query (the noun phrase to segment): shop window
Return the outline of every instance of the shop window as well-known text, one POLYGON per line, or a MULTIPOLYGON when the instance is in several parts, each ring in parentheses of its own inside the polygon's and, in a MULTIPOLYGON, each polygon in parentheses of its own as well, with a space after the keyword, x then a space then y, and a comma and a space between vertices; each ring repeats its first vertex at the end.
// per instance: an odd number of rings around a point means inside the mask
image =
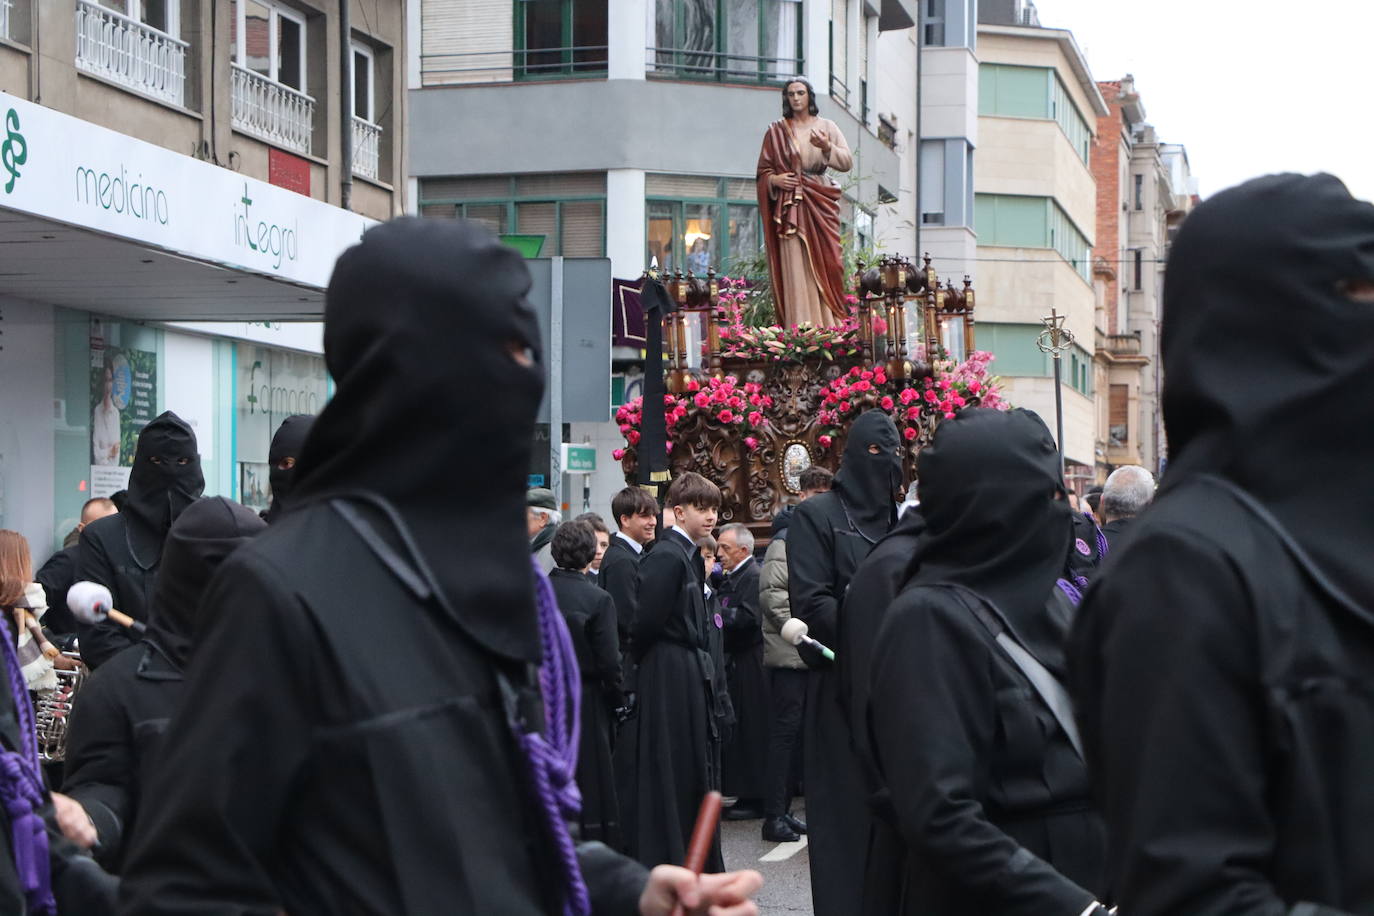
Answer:
POLYGON ((718 273, 731 273, 739 260, 754 257, 760 249, 761 241, 758 212, 753 181, 650 175, 646 182, 646 264, 656 258, 662 269, 681 269, 696 275, 703 275, 713 266, 718 273))
POLYGON ((603 74, 607 71, 608 0, 516 0, 516 73, 519 78, 528 79, 603 74))
POLYGON ((654 12, 647 37, 652 54, 649 70, 653 75, 732 82, 771 82, 783 80, 802 71, 801 40, 802 0, 654 0, 654 12))

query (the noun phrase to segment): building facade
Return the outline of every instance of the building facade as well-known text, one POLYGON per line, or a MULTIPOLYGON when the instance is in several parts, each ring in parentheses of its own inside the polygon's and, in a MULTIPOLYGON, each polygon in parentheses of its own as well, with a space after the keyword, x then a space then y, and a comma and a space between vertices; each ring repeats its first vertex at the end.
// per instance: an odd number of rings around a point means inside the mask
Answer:
POLYGON ((7 0, 0 7, 0 113, 6 120, 4 171, 0 176, 0 252, 7 281, 0 302, 4 347, 0 373, 0 525, 26 534, 40 563, 73 525, 84 499, 123 488, 140 427, 163 409, 177 410, 197 430, 208 493, 229 495, 256 506, 266 503, 266 446, 282 417, 318 411, 330 394, 317 322, 323 310, 323 292, 335 259, 372 223, 403 211, 405 21, 402 1, 257 0, 145 2, 127 0, 7 0))
POLYGON ((1077 488, 1095 476, 1097 427, 1093 357, 1096 298, 1094 294, 1092 256, 1096 226, 1097 188, 1088 162, 1098 120, 1108 110, 1070 31, 1040 27, 1032 3, 984 4, 978 10, 978 146, 974 166, 979 348, 991 351, 1012 403, 1034 410, 1055 429, 1054 361, 1036 346, 1045 318, 1054 309, 1077 340, 1060 358, 1066 474, 1077 488))
MULTIPOLYGON (((854 169, 844 177, 846 229, 892 253, 914 254, 916 71, 915 0, 741 0, 727 4, 697 0, 549 0, 429 0, 410 6, 408 75, 411 132, 409 166, 416 211, 427 217, 475 219, 549 257, 606 258, 613 278, 636 279, 653 260, 664 268, 739 274, 758 262, 762 238, 754 177, 766 125, 783 114, 781 88, 789 77, 803 74, 815 88, 821 115, 836 122, 854 153, 854 169)), ((591 479, 589 505, 603 512, 624 480, 610 453, 622 444, 611 405, 567 405, 605 418, 568 425, 562 435, 597 446, 598 469, 591 479)), ((638 350, 614 353, 615 390, 633 392, 638 350)), ((581 493, 574 492, 568 508, 582 509, 581 493)))

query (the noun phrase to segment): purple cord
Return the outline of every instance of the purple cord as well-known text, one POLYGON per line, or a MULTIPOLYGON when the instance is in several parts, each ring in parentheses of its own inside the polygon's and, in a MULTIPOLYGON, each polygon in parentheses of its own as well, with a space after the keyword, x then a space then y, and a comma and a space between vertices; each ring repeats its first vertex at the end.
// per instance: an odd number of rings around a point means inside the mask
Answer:
POLYGON ((39 813, 45 802, 45 791, 40 768, 34 713, 15 648, 6 628, 0 625, 0 635, 12 699, 16 708, 21 750, 0 753, 0 797, 11 823, 14 861, 19 880, 24 890, 29 912, 39 916, 49 916, 57 911, 51 888, 48 839, 44 822, 39 813))
POLYGON ((532 558, 536 582, 536 597, 543 648, 539 677, 545 715, 545 735, 535 731, 519 734, 549 831, 557 846, 567 885, 567 894, 563 911, 566 916, 587 916, 592 911, 589 896, 566 821, 577 816, 581 809, 581 796, 575 780, 580 728, 580 676, 569 632, 547 576, 532 558))

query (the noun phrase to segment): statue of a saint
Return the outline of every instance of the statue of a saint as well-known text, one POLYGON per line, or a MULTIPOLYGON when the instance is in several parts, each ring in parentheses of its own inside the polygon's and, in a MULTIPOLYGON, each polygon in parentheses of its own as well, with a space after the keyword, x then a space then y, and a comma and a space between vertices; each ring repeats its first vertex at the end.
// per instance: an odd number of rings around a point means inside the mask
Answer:
POLYGON ((834 326, 848 317, 844 294, 843 263, 840 244, 839 187, 826 173, 827 169, 847 172, 852 166, 852 154, 836 123, 818 116, 814 90, 807 80, 797 76, 783 87, 783 117, 770 125, 764 138, 757 170, 757 187, 777 317, 780 325, 834 326))

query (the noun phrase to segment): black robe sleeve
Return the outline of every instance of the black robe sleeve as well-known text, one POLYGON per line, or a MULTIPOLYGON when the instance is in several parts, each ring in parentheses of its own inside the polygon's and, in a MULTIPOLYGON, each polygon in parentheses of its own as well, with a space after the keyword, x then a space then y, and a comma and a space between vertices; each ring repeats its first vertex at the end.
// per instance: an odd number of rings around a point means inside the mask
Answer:
POLYGON ((742 573, 737 584, 730 591, 730 614, 724 623, 728 629, 746 634, 761 634, 761 614, 759 600, 760 593, 758 564, 755 560, 746 572, 742 573))
MULTIPOLYGON (((110 545, 100 532, 124 534, 123 526, 106 525, 102 527, 92 524, 83 530, 80 536, 76 580, 97 582, 110 590, 116 602, 120 601, 120 589, 115 567, 116 559, 110 555, 110 545)), ((89 667, 95 668, 121 650, 133 644, 134 640, 128 634, 125 628, 107 620, 92 626, 82 625, 78 628, 82 658, 89 667)), ((134 610, 116 606, 115 610, 134 610)), ((133 616, 142 617, 141 610, 133 616)))
POLYGON ((617 629, 622 645, 627 643, 633 623, 636 593, 637 564, 634 558, 623 555, 628 549, 617 547, 611 555, 614 559, 609 565, 604 563, 598 575, 598 584, 612 597, 616 614, 617 629))
POLYGON ((632 641, 638 657, 660 638, 668 621, 678 608, 688 572, 687 567, 674 552, 681 550, 674 544, 659 544, 654 551, 646 555, 638 566, 635 613, 631 631, 632 641))
POLYGON ((1266 806, 1263 687, 1259 684, 1255 627, 1247 612, 1253 603, 1230 561, 1215 548, 1188 534, 1153 533, 1133 542, 1089 596, 1080 613, 1072 644, 1072 685, 1098 793, 1110 836, 1110 876, 1121 910, 1135 916, 1160 916, 1177 913, 1280 914, 1288 910, 1264 875, 1275 853, 1276 830, 1266 806))
MULTIPOLYGON (((986 633, 969 612, 924 589, 905 593, 889 611, 875 646, 869 712, 872 745, 892 798, 899 829, 914 852, 931 865, 933 871, 956 878, 982 911, 1008 916, 1077 915, 1093 902, 1094 895, 1066 878, 988 820, 980 801, 990 780, 989 759, 994 740, 996 698, 986 633)), ((796 545, 789 534, 789 552, 796 545)))
POLYGON ((48 610, 43 619, 43 625, 53 633, 70 634, 76 631, 75 620, 67 605, 67 592, 76 579, 76 559, 77 549, 67 548, 54 553, 35 574, 35 579, 44 589, 48 610))
POLYGON ((603 695, 613 708, 622 704, 621 686, 622 672, 614 602, 608 594, 597 590, 587 592, 594 599, 594 606, 586 621, 585 632, 594 660, 594 669, 582 674, 599 681, 602 687, 603 695))
POLYGON ((612 850, 598 841, 578 844, 577 854, 592 904, 593 916, 636 916, 639 912, 639 900, 647 883, 649 870, 638 862, 612 850))
POLYGON ((129 780, 136 777, 136 764, 130 743, 131 730, 125 708, 115 698, 110 676, 114 671, 103 669, 93 673, 83 688, 71 715, 62 791, 80 803, 95 825, 100 845, 96 853, 98 859, 107 865, 118 861, 124 838, 124 827, 129 821, 131 796, 129 780))
POLYGON ((788 590, 791 616, 807 622, 810 638, 832 647, 837 645, 838 608, 842 595, 836 592, 833 573, 835 565, 834 532, 824 513, 820 511, 809 511, 809 501, 800 506, 793 516, 787 537, 788 590))
POLYGON ((206 914, 274 916, 280 909, 268 871, 282 816, 290 809, 292 782, 297 778, 311 739, 312 640, 304 612, 291 596, 290 588, 259 562, 229 558, 209 588, 201 615, 212 623, 197 648, 178 713, 170 723, 162 753, 146 782, 120 890, 122 914, 206 914))

